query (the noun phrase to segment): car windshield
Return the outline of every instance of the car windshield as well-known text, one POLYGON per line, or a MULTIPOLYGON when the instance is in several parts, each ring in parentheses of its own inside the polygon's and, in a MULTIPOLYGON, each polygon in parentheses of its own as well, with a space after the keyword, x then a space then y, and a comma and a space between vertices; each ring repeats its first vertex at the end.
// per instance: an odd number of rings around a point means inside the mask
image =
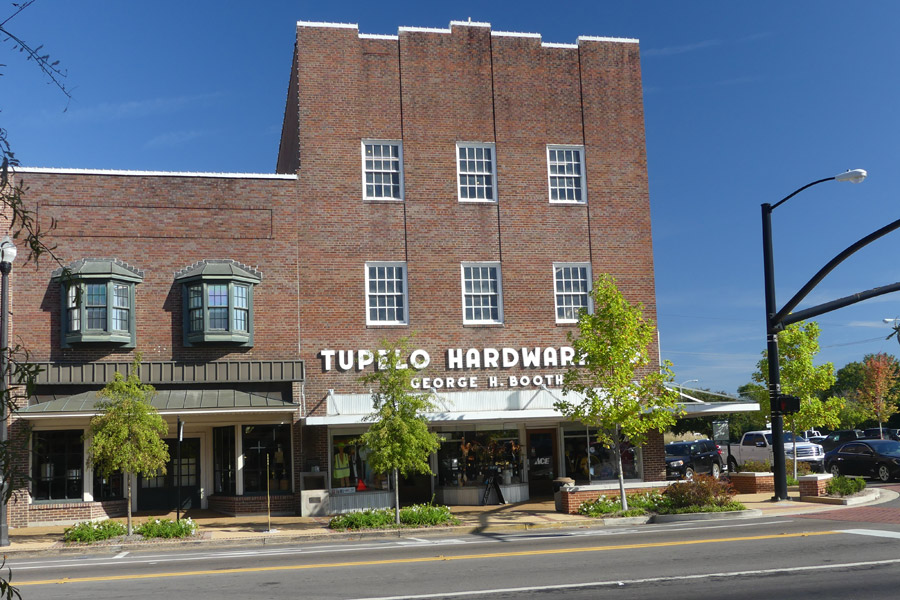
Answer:
MULTIPOLYGON (((784 438, 784 442, 789 443, 798 442, 802 442, 806 441, 805 439, 787 432, 783 434, 784 438)), ((771 433, 766 433, 765 438, 769 445, 771 445, 773 439, 771 433)))
POLYGON ((690 454, 689 446, 684 444, 671 444, 666 446, 665 450, 667 456, 685 456, 690 454))
POLYGON ((879 454, 881 455, 900 458, 900 442, 889 440, 874 440, 867 443, 879 454))

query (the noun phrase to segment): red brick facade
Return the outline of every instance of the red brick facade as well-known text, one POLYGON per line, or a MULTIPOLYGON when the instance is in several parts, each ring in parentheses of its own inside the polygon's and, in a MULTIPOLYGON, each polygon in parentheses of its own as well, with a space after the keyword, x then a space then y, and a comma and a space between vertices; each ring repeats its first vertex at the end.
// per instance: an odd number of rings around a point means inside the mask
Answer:
MULTIPOLYGON (((427 351, 432 360, 427 376, 479 377, 479 391, 509 392, 509 377, 538 376, 552 389, 564 366, 447 369, 448 349, 563 348, 574 325, 556 323, 554 263, 589 264, 592 277, 611 272, 629 300, 643 303, 645 316, 655 320, 655 297, 639 53, 635 41, 580 37, 577 44, 544 44, 538 36, 496 33, 484 24, 454 22, 448 30, 401 28, 397 36, 361 36, 355 27, 299 23, 276 170, 281 176, 231 176, 22 170, 28 201, 45 229, 64 265, 82 258, 114 258, 144 273, 136 289, 136 348, 85 344, 65 349, 61 343, 60 287, 50 276, 57 265, 48 260, 16 266, 13 272, 15 332, 37 361, 76 363, 129 360, 140 351, 144 360, 201 363, 230 360, 304 360, 307 380, 289 385, 288 395, 297 404, 292 435, 293 495, 277 496, 278 510, 298 509, 301 473, 330 464, 333 432, 354 433, 353 420, 329 421, 328 394, 366 393, 358 370, 323 369, 323 351, 376 350, 384 339, 414 335, 413 346, 427 351), (232 259, 263 274, 253 294, 254 340, 252 347, 184 345, 182 335, 182 292, 174 280, 176 272, 204 259, 232 259), (365 264, 376 260, 405 264, 408 325, 367 325, 365 264), (461 264, 487 261, 500 267, 502 286, 502 324, 474 325, 463 323, 461 264), (403 200, 364 201, 362 145, 366 139, 402 143, 403 200), (496 198, 489 202, 460 202, 457 184, 457 143, 492 144, 496 198), (552 144, 582 151, 587 202, 550 202, 548 149, 552 144), (486 389, 491 376, 500 383, 486 389)), ((525 417, 519 416, 465 416, 472 427, 525 430, 556 428, 555 462, 563 464, 560 417, 525 417)), ((656 481, 666 478, 661 435, 653 435, 642 453, 643 480, 656 481)), ((223 512, 260 511, 260 497, 211 496, 206 504, 223 512)), ((41 520, 30 506, 22 489, 10 511, 16 525, 41 520)), ((242 421, 206 421, 204 427, 242 421)), ((536 393, 540 384, 521 388, 536 393)))

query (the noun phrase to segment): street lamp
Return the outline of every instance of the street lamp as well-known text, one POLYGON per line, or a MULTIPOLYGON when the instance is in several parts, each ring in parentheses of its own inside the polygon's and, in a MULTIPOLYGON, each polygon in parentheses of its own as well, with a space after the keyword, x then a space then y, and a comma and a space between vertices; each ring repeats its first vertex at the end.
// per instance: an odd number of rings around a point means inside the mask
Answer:
MULTIPOLYGON (((17 254, 17 248, 7 234, 0 243, 0 345, 0 397, 2 401, 0 409, 0 445, 6 445, 8 438, 7 418, 9 399, 9 392, 8 371, 9 367, 8 302, 8 276, 11 271, 12 264, 17 254)), ((9 546, 6 492, 8 483, 3 473, 2 483, 0 487, 0 546, 9 546)))
POLYGON ((834 267, 830 264, 807 284, 780 312, 777 308, 775 294, 774 265, 771 224, 771 214, 773 210, 797 194, 812 186, 829 181, 860 183, 866 178, 867 172, 862 169, 853 169, 835 176, 814 181, 798 189, 773 205, 767 203, 761 204, 762 212, 763 246, 767 340, 768 376, 768 389, 770 402, 774 460, 774 473, 775 501, 788 500, 787 491, 783 422, 783 414, 777 401, 780 396, 780 372, 777 334, 784 326, 784 314, 788 308, 794 306, 834 267))

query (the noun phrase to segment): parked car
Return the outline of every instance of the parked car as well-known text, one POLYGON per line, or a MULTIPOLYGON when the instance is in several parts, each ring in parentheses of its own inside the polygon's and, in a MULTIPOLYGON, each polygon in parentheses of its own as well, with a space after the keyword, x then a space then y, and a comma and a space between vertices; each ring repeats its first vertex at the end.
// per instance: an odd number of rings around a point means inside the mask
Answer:
POLYGON ((877 428, 871 428, 864 430, 864 437, 867 439, 887 439, 896 441, 900 441, 900 430, 892 428, 884 427, 880 429, 876 427, 877 428))
MULTIPOLYGON (((727 460, 729 472, 737 472, 748 461, 774 463, 773 439, 771 430, 745 432, 739 444, 732 444, 730 448, 730 454, 727 460)), ((784 445, 786 458, 793 459, 795 450, 797 454, 797 461, 808 463, 813 471, 822 471, 823 465, 824 451, 820 445, 807 442, 804 438, 794 436, 790 433, 784 432, 784 445)))
POLYGON ((892 440, 858 440, 845 443, 828 452, 825 460, 826 468, 833 476, 849 475, 876 478, 884 482, 900 476, 900 442, 892 440))
POLYGON ((850 430, 839 430, 829 434, 821 441, 819 443, 827 453, 829 451, 846 442, 866 437, 863 431, 856 429, 852 429, 850 430))
POLYGON ((720 448, 711 440, 695 440, 697 441, 675 442, 665 445, 667 479, 684 479, 691 480, 696 473, 710 474, 713 478, 719 478, 722 470, 722 460, 720 448))

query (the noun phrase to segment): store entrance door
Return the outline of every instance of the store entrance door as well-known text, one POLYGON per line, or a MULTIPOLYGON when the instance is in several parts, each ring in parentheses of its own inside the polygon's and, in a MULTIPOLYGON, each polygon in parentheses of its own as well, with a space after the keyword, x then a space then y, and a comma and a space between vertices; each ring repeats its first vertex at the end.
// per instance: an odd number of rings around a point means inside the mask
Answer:
POLYGON ((528 473, 529 493, 531 499, 553 496, 553 481, 557 476, 557 463, 556 450, 557 444, 556 429, 527 430, 528 465, 529 469, 528 473))
MULTIPOLYGON (((175 510, 178 503, 177 472, 177 439, 166 440, 170 458, 166 468, 166 474, 155 477, 138 477, 137 509, 141 511, 175 510)), ((201 504, 200 493, 200 438, 184 438, 181 444, 181 509, 200 508, 201 504)))

